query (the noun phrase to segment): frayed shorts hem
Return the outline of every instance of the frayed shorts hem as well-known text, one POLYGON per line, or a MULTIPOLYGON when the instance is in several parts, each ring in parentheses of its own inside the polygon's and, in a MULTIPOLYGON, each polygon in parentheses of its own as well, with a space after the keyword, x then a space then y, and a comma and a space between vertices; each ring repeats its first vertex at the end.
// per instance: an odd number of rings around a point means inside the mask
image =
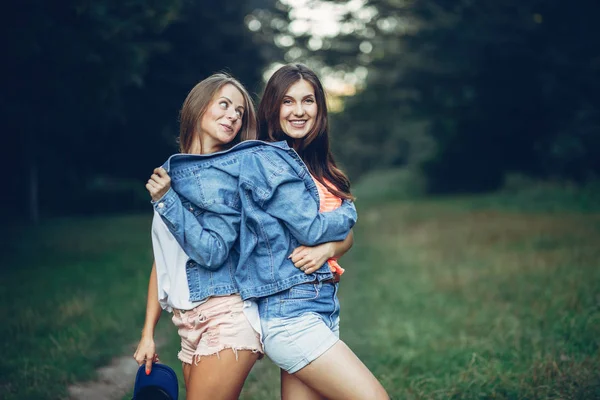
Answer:
POLYGON ((294 374, 308 365, 328 351, 332 347, 341 339, 331 336, 330 337, 303 359, 294 365, 290 368, 285 371, 290 374, 294 374))
POLYGON ((231 349, 236 356, 236 361, 238 358, 238 351, 250 351, 253 353, 259 353, 259 359, 262 359, 264 355, 262 349, 255 347, 237 347, 225 345, 217 349, 213 349, 209 352, 196 353, 192 356, 181 354, 184 352, 180 351, 178 354, 178 358, 182 363, 190 365, 192 364, 197 365, 200 361, 202 357, 208 357, 216 355, 218 359, 221 351, 231 349))

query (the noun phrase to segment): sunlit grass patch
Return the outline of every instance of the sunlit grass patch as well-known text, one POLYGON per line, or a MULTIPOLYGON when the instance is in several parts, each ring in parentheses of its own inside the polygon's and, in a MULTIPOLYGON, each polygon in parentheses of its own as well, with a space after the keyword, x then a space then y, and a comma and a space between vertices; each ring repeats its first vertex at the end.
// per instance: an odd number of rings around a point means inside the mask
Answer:
POLYGON ((342 285, 343 314, 342 334, 385 383, 392 394, 399 398, 586 398, 600 395, 600 378, 592 373, 600 368, 599 346, 600 320, 598 289, 600 285, 600 236, 597 229, 600 214, 556 213, 533 213, 476 208, 456 200, 446 203, 437 201, 391 202, 363 210, 356 231, 354 253, 344 263, 348 272, 342 285), (555 365, 561 370, 560 381, 552 374, 540 374, 540 366, 555 365))

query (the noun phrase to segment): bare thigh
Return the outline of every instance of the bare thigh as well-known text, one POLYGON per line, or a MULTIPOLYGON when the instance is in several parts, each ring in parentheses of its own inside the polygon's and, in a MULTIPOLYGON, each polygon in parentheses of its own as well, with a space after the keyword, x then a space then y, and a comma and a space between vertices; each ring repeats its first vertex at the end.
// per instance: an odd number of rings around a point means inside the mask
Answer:
POLYGON ((184 381, 186 389, 187 391, 188 385, 191 369, 191 365, 187 363, 182 362, 182 367, 183 371, 184 381))
POLYGON ((300 379, 294 375, 290 374, 283 370, 281 370, 281 400, 324 400, 325 398, 305 384, 300 379))
POLYGON ((237 350, 237 360, 236 355, 232 349, 224 349, 217 354, 208 356, 202 356, 197 364, 194 363, 189 366, 189 377, 186 382, 186 388, 187 394, 186 399, 191 400, 202 400, 206 399, 223 400, 231 400, 238 399, 244 383, 251 369, 258 358, 260 354, 249 350, 237 350))
POLYGON ((339 341, 318 358, 294 374, 300 380, 326 398, 333 400, 368 400, 389 399, 388 394, 376 378, 344 342, 339 341))

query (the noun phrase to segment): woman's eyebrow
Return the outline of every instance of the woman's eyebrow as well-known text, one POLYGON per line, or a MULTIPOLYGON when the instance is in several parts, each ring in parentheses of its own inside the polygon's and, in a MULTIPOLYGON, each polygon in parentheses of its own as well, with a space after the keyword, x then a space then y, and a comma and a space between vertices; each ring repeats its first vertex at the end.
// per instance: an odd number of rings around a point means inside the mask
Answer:
MULTIPOLYGON (((312 93, 308 93, 310 94, 306 94, 301 97, 304 99, 308 97, 314 97, 316 96, 312 93)), ((294 98, 294 96, 287 94, 286 94, 282 97, 287 98, 285 97, 292 99, 294 98)))

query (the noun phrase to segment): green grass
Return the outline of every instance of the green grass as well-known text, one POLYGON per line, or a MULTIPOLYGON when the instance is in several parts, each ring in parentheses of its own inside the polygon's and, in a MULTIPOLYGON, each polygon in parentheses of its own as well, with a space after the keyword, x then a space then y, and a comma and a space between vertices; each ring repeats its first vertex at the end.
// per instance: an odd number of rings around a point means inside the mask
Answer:
POLYGON ((65 398, 67 385, 75 381, 93 378, 97 367, 107 363, 114 355, 133 354, 131 346, 139 337, 144 315, 145 295, 151 263, 150 234, 150 216, 78 219, 61 219, 49 220, 36 228, 12 228, 8 249, 2 252, 2 268, 0 272, 0 299, 2 303, 0 331, 0 391, 2 399, 28 399, 65 398))
MULTIPOLYGON (((361 203, 359 194, 359 222, 355 229, 355 246, 341 262, 346 269, 341 285, 341 337, 371 369, 395 399, 600 399, 600 213, 589 207, 578 207, 573 195, 561 206, 558 200, 549 208, 534 209, 528 199, 509 199, 507 194, 414 201, 370 198, 361 203)), ((112 355, 131 354, 143 320, 146 284, 151 259, 148 217, 116 217, 107 219, 57 220, 17 235, 17 247, 1 272, 0 298, 4 303, 1 326, 0 391, 6 399, 40 398, 62 398, 67 383, 92 377, 94 368, 108 361, 112 355)), ((255 366, 242 393, 241 399, 279 399, 279 372, 267 358, 255 366)), ((160 348, 161 359, 179 372, 177 334, 166 317, 161 324, 168 342, 160 348)))
POLYGON ((461 209, 457 200, 445 203, 438 201, 416 203, 391 203, 363 211, 355 237, 355 248, 345 264, 348 272, 341 291, 343 315, 348 315, 341 327, 343 337, 381 380, 395 398, 507 398, 544 398, 583 399, 600 397, 600 355, 598 349, 600 337, 600 230, 600 215, 503 212, 491 209, 472 209, 466 200, 461 209))

